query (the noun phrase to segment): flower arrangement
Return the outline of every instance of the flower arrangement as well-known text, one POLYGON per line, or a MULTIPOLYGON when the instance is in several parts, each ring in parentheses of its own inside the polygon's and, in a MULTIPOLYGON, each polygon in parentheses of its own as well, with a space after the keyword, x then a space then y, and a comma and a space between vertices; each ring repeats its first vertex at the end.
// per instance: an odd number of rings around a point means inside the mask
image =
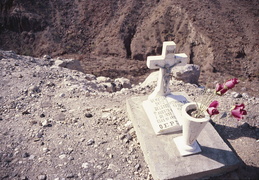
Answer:
MULTIPOLYGON (((219 102, 215 100, 213 102, 212 100, 216 95, 221 96, 225 94, 228 90, 234 88, 236 84, 240 83, 239 82, 238 79, 234 78, 229 80, 223 84, 216 84, 216 87, 214 93, 211 94, 205 101, 200 103, 196 103, 197 105, 197 109, 192 114, 193 117, 200 118, 204 115, 204 112, 206 112, 211 116, 218 114, 219 114, 218 108, 219 104, 219 102)), ((245 105, 242 103, 243 104, 238 104, 231 108, 231 115, 238 120, 242 119, 244 115, 248 114, 247 113, 245 109, 245 105)))

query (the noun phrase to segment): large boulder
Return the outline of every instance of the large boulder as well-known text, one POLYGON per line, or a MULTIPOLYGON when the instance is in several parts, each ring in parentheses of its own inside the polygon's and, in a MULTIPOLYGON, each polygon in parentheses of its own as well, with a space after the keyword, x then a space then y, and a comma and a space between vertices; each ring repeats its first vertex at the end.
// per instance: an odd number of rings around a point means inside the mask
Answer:
POLYGON ((55 60, 55 66, 57 66, 67 68, 73 70, 75 70, 83 72, 83 69, 81 65, 79 60, 69 59, 59 59, 55 60))
POLYGON ((200 74, 200 67, 197 65, 192 64, 188 64, 184 66, 177 66, 172 69, 172 73, 174 78, 178 80, 181 80, 186 83, 197 84, 198 84, 198 82, 200 74))

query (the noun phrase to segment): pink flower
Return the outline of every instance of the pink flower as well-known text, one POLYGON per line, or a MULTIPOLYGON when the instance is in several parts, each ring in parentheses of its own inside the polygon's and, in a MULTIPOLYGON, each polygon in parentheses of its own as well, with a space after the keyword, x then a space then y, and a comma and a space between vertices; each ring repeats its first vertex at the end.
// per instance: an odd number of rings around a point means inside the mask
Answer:
POLYGON ((243 117, 243 115, 247 115, 247 113, 245 109, 244 111, 245 105, 243 104, 239 104, 241 105, 235 105, 231 111, 232 116, 233 116, 238 120, 242 119, 243 117))
POLYGON ((227 81, 227 82, 222 85, 220 84, 216 84, 216 94, 220 95, 220 96, 227 92, 228 90, 234 88, 237 83, 238 85, 238 81, 239 82, 237 78, 234 78, 227 81))
POLYGON ((207 110, 208 114, 211 116, 217 114, 219 114, 219 110, 218 112, 217 108, 219 104, 218 101, 213 101, 209 106, 207 110))
POLYGON ((222 95, 226 92, 227 92, 228 89, 226 88, 224 88, 224 86, 220 84, 216 84, 216 94, 221 95, 222 95))
POLYGON ((229 80, 223 85, 225 86, 229 89, 231 89, 235 87, 235 85, 239 83, 238 79, 236 78, 234 78, 229 80))

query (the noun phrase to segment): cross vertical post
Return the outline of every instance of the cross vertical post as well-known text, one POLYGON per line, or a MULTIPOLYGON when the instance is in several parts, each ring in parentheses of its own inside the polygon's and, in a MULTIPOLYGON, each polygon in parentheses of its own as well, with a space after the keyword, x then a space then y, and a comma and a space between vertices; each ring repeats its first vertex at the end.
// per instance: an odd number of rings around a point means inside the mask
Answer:
POLYGON ((152 99, 158 96, 166 96, 170 94, 171 92, 169 86, 169 85, 171 78, 171 71, 173 67, 178 66, 182 66, 187 64, 187 57, 186 53, 174 54, 175 47, 176 49, 176 44, 172 41, 167 41, 163 43, 162 55, 158 56, 148 56, 147 59, 147 64, 148 68, 153 69, 159 69, 159 74, 157 84, 157 86, 154 91, 149 97, 149 99, 152 99))

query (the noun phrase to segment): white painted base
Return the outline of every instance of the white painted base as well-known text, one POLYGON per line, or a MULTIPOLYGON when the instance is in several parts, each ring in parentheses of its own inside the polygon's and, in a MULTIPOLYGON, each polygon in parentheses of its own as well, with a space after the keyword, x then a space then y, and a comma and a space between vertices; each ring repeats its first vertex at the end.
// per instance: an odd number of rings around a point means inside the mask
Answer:
POLYGON ((174 141, 181 156, 186 156, 199 153, 201 152, 200 146, 198 144, 196 140, 192 145, 188 145, 184 143, 184 141, 183 136, 179 136, 179 137, 174 138, 174 141))

